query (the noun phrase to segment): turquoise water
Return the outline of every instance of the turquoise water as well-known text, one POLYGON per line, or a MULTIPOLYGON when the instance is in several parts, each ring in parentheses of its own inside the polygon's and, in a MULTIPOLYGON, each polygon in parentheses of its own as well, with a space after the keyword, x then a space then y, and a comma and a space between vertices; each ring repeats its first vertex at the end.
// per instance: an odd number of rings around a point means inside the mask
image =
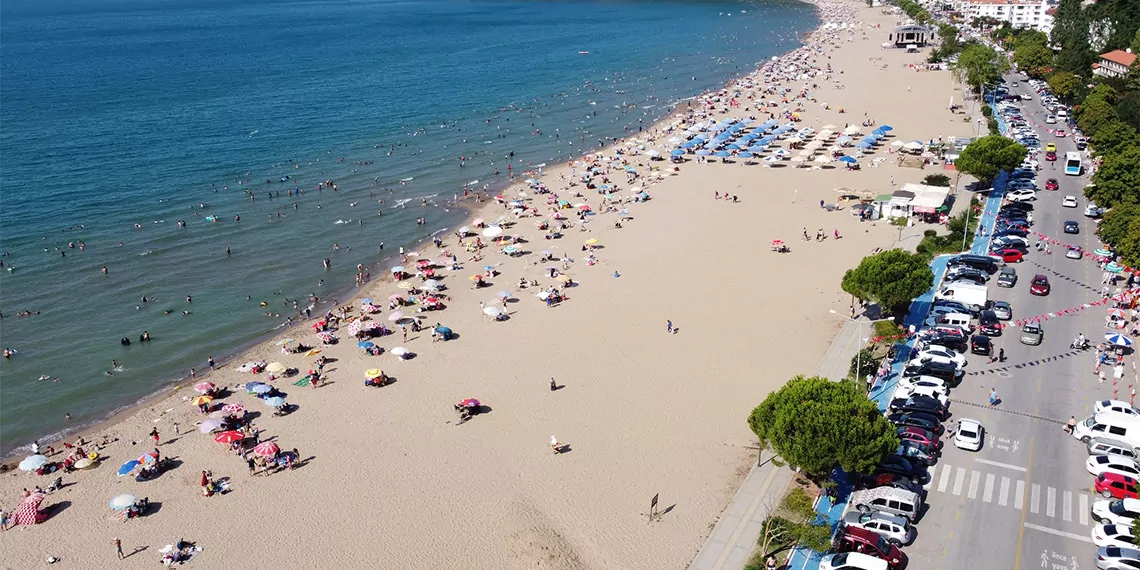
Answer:
POLYGON ((448 202, 465 188, 497 187, 511 172, 520 175, 538 164, 553 164, 648 125, 678 101, 719 85, 770 57, 798 46, 798 37, 818 23, 810 6, 790 1, 418 1, 116 0, 95 2, 12 0, 0 4, 0 248, 13 272, 0 272, 0 343, 19 352, 0 364, 0 454, 41 436, 97 419, 152 392, 271 333, 295 312, 293 299, 349 300, 357 263, 373 267, 390 251, 458 223, 464 212, 448 202), (120 347, 120 337, 136 338, 147 329, 153 342, 120 347), (337 191, 317 185, 334 180, 337 191))

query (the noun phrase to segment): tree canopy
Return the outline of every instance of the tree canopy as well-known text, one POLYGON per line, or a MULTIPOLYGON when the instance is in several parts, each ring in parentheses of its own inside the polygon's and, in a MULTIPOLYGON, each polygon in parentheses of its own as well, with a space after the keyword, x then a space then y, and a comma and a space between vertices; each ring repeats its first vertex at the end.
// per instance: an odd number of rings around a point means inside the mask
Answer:
POLYGON ((984 184, 991 184, 1000 171, 1010 171, 1017 167, 1029 153, 1025 147, 1010 139, 999 135, 990 135, 970 142, 955 161, 955 166, 959 171, 972 175, 984 184))
POLYGON ((1063 71, 1058 71, 1051 74, 1047 77, 1047 82, 1054 95, 1066 101, 1073 101, 1080 94, 1083 84, 1080 77, 1072 73, 1063 71))
POLYGON ((799 468, 817 480, 827 477, 836 466, 850 473, 868 473, 874 470, 886 456, 896 451, 899 445, 896 429, 880 412, 876 403, 872 401, 851 382, 832 382, 825 378, 797 376, 769 396, 753 410, 748 419, 749 426, 759 439, 761 446, 774 452, 791 466, 799 468))
POLYGON ((924 257, 898 249, 892 249, 864 258, 856 268, 846 271, 842 279, 841 286, 844 291, 860 299, 873 301, 893 312, 904 312, 912 300, 929 290, 933 283, 933 274, 924 257))
POLYGON ((1093 53, 1088 39, 1089 31, 1089 18, 1083 9, 1081 0, 1061 0, 1054 15, 1054 25, 1051 32, 1051 40, 1060 50, 1055 60, 1057 69, 1083 76, 1091 75, 1091 65, 1094 60, 1093 53))
POLYGON ((1117 153, 1106 156, 1103 163, 1093 176, 1094 185, 1085 188, 1085 195, 1102 207, 1113 208, 1123 204, 1133 204, 1140 203, 1140 147, 1133 146, 1117 153))
POLYGON ((1134 203, 1125 203, 1116 206, 1106 212, 1097 230, 1098 236, 1107 244, 1111 246, 1118 255, 1121 262, 1130 267, 1140 267, 1140 204, 1134 203))
POLYGON ((800 487, 794 487, 765 521, 759 542, 760 549, 758 553, 762 558, 789 547, 794 543, 818 551, 826 550, 831 541, 831 527, 825 522, 816 522, 817 516, 814 507, 814 498, 809 495, 800 487))
POLYGON ((1039 76, 1045 70, 1052 66, 1054 57, 1053 51, 1043 44, 1038 44, 1031 43, 1023 45, 1019 45, 1015 50, 1012 58, 1014 63, 1023 71, 1031 75, 1039 76))
POLYGON ((1116 120, 1104 124, 1094 131, 1091 138, 1093 146, 1100 155, 1112 155, 1132 147, 1140 146, 1140 137, 1134 127, 1120 120, 1116 120))
POLYGON ((1000 82, 1002 75, 1009 70, 1009 64, 1007 59, 997 53, 994 49, 982 44, 972 44, 963 49, 953 67, 953 73, 958 80, 966 82, 971 88, 979 92, 986 86, 1000 82))
POLYGON ((1113 105, 1102 99, 1095 99, 1090 102, 1091 96, 1076 110, 1077 123, 1086 134, 1094 135, 1102 127, 1110 123, 1118 121, 1119 118, 1113 105))

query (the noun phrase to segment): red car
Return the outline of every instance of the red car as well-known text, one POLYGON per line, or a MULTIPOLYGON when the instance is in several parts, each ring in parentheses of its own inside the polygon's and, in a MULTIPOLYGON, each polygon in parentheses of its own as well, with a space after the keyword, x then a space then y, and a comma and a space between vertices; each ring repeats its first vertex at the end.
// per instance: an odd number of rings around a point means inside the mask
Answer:
POLYGON ((1055 135, 1059 138, 1064 138, 1067 136, 1066 131, 1062 130, 1058 130, 1055 135))
POLYGON ((1050 285, 1048 279, 1045 275, 1039 274, 1032 279, 1030 286, 1030 293, 1039 296, 1047 296, 1050 292, 1050 285))
POLYGON ((1106 498, 1114 498, 1118 499, 1131 498, 1140 498, 1140 484, 1133 478, 1122 474, 1110 472, 1105 472, 1098 475, 1095 480, 1095 490, 1106 498))
POLYGON ((898 428, 898 437, 902 440, 911 441, 932 447, 936 449, 940 446, 941 440, 930 431, 921 428, 908 426, 898 428))
POLYGON ((1052 151, 1048 151, 1045 155, 1045 160, 1048 161, 1055 161, 1057 160, 1057 156, 1056 152, 1052 151))
POLYGON ((1048 178, 1045 184, 1045 190, 1051 190, 1055 191, 1059 189, 1059 184, 1057 178, 1048 178))
POLYGON ((1007 263, 1013 263, 1022 262, 1024 258, 1023 254, 1019 250, 1011 249, 1006 249, 993 254, 1004 262, 1007 263))
POLYGON ((872 531, 856 527, 846 527, 843 535, 838 538, 836 552, 857 552, 875 557, 887 562, 889 570, 900 570, 907 566, 907 555, 880 535, 872 531))

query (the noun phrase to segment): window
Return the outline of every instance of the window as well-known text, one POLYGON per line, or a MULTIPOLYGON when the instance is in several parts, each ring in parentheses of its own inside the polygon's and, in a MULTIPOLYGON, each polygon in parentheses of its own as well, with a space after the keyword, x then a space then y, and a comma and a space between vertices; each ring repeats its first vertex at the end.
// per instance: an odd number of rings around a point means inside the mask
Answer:
POLYGON ((1124 428, 1117 426, 1111 426, 1108 431, 1114 435, 1121 435, 1121 436, 1125 435, 1126 431, 1124 428))

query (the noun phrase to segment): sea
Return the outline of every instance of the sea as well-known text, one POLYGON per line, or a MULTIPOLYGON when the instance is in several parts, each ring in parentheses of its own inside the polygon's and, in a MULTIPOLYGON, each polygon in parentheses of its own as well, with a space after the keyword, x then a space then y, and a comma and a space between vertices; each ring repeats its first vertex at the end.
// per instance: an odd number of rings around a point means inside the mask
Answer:
POLYGON ((21 452, 36 438, 53 439, 103 419, 205 369, 210 356, 224 365, 239 351, 282 331, 316 296, 315 315, 333 302, 353 300, 358 263, 376 280, 384 276, 393 255, 465 220, 464 191, 494 191, 514 178, 538 177, 542 170, 649 126, 679 104, 792 49, 819 21, 811 5, 789 0, 8 0, 0 4, 0 324, 0 345, 15 352, 0 363, 0 455, 21 452))

